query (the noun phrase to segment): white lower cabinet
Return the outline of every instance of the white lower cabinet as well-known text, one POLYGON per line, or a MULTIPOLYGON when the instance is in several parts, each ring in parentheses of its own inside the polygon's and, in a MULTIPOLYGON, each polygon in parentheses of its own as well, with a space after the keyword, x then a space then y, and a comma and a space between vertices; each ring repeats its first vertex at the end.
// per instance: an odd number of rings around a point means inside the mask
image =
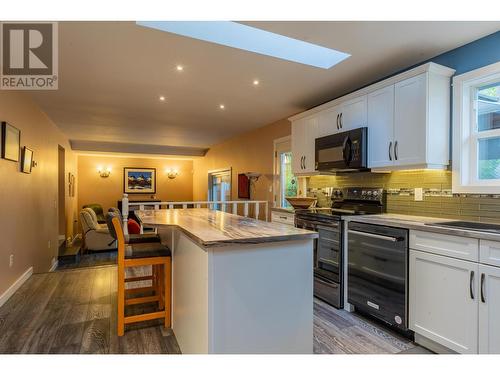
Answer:
POLYGON ((409 317, 410 329, 419 334, 450 349, 460 353, 478 353, 478 329, 479 267, 477 263, 428 253, 411 249, 410 253, 409 286, 409 317))
POLYGON ((486 265, 479 265, 479 280, 480 285, 479 306, 479 354, 500 354, 500 268, 486 265))
POLYGON ((271 214, 271 221, 274 222, 291 225, 292 226, 294 226, 294 221, 295 216, 293 212, 288 213, 280 211, 272 211, 271 214))

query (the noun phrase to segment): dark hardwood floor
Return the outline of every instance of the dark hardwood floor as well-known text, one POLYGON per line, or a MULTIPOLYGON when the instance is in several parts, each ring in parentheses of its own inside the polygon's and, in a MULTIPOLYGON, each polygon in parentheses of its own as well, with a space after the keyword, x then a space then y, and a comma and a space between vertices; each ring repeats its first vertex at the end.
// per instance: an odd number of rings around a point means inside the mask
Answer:
MULTIPOLYGON (((0 353, 118 353, 179 354, 180 350, 172 330, 163 330, 161 321, 150 321, 127 326, 125 335, 119 338, 116 333, 116 300, 117 281, 116 266, 85 267, 59 270, 55 272, 33 275, 0 309, 0 353)), ((386 328, 358 315, 334 308, 319 300, 314 301, 314 353, 353 353, 362 354, 421 353, 426 351, 386 328)), ((155 305, 130 306, 145 312, 153 311, 155 305)), ((134 271, 135 275, 143 274, 146 270, 141 269, 134 271)), ((83 264, 92 265, 90 258, 83 264)), ((104 261, 112 261, 103 254, 104 261)))
MULTIPOLYGON (((161 321, 151 321, 127 326, 126 334, 122 337, 118 337, 116 331, 116 266, 102 266, 91 268, 84 268, 33 275, 0 309, 0 353, 90 353, 94 354, 117 353, 179 354, 180 350, 174 335, 170 330, 163 329, 161 321)), ((145 312, 154 308, 153 306, 142 306, 145 312)))
POLYGON ((68 257, 64 259, 59 259, 58 270, 63 270, 87 267, 91 267, 107 265, 112 265, 116 264, 117 260, 117 251, 116 250, 112 251, 87 251, 83 253, 77 257, 68 257))
POLYGON ((404 354, 431 353, 425 349, 418 346, 408 339, 389 329, 383 325, 358 314, 336 309, 320 300, 315 299, 314 306, 314 354, 395 354, 399 353, 404 354))

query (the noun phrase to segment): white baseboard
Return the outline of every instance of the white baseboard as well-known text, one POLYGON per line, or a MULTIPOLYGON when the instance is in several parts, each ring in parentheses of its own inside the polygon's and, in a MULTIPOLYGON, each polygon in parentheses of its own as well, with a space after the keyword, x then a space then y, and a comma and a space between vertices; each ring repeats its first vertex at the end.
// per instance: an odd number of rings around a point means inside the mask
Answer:
POLYGON ((1 296, 0 294, 0 308, 24 283, 24 282, 28 280, 33 273, 33 267, 31 267, 25 271, 25 273, 18 278, 1 296))
POLYGON ((50 269, 49 272, 52 272, 56 270, 58 266, 58 260, 54 257, 52 260, 52 264, 50 269))

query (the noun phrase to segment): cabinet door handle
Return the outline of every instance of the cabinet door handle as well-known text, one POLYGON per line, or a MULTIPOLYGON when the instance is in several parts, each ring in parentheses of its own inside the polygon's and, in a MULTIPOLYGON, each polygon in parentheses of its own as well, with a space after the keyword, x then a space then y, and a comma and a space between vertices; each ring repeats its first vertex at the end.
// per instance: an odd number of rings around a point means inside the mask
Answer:
POLYGON ((304 156, 304 169, 306 169, 306 156, 304 156))
POLYGON ((481 273, 481 286, 480 290, 481 294, 481 302, 485 303, 486 302, 485 297, 484 287, 485 283, 485 274, 483 273, 481 273))
POLYGON ((389 160, 392 161, 392 140, 389 144, 389 160))
POLYGON ((339 118, 340 114, 337 114, 336 122, 336 126, 339 131, 339 118))
POLYGON ((398 148, 398 141, 395 141, 394 148, 394 154, 395 160, 398 160, 398 154, 397 156, 398 148))
POLYGON ((303 156, 301 156, 300 161, 300 169, 303 169, 303 156))
POLYGON ((470 286, 469 284, 470 292, 470 296, 473 301, 475 299, 474 292, 473 283, 474 285, 474 271, 471 271, 470 274, 470 286))
POLYGON ((305 169, 305 156, 302 156, 302 169, 305 169))
POLYGON ((341 130, 343 128, 342 119, 343 113, 340 113, 340 119, 339 117, 340 126, 341 130))

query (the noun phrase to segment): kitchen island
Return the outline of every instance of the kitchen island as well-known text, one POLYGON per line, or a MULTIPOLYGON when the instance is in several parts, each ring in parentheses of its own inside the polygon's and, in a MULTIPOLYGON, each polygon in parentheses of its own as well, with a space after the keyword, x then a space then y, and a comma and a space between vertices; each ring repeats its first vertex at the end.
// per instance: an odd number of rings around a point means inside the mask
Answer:
POLYGON ((172 307, 172 328, 183 353, 295 353, 310 354, 313 350, 313 242, 318 233, 299 229, 286 225, 262 221, 214 210, 192 208, 194 209, 136 210, 136 214, 144 225, 157 227, 163 239, 171 249, 173 254, 172 307))

